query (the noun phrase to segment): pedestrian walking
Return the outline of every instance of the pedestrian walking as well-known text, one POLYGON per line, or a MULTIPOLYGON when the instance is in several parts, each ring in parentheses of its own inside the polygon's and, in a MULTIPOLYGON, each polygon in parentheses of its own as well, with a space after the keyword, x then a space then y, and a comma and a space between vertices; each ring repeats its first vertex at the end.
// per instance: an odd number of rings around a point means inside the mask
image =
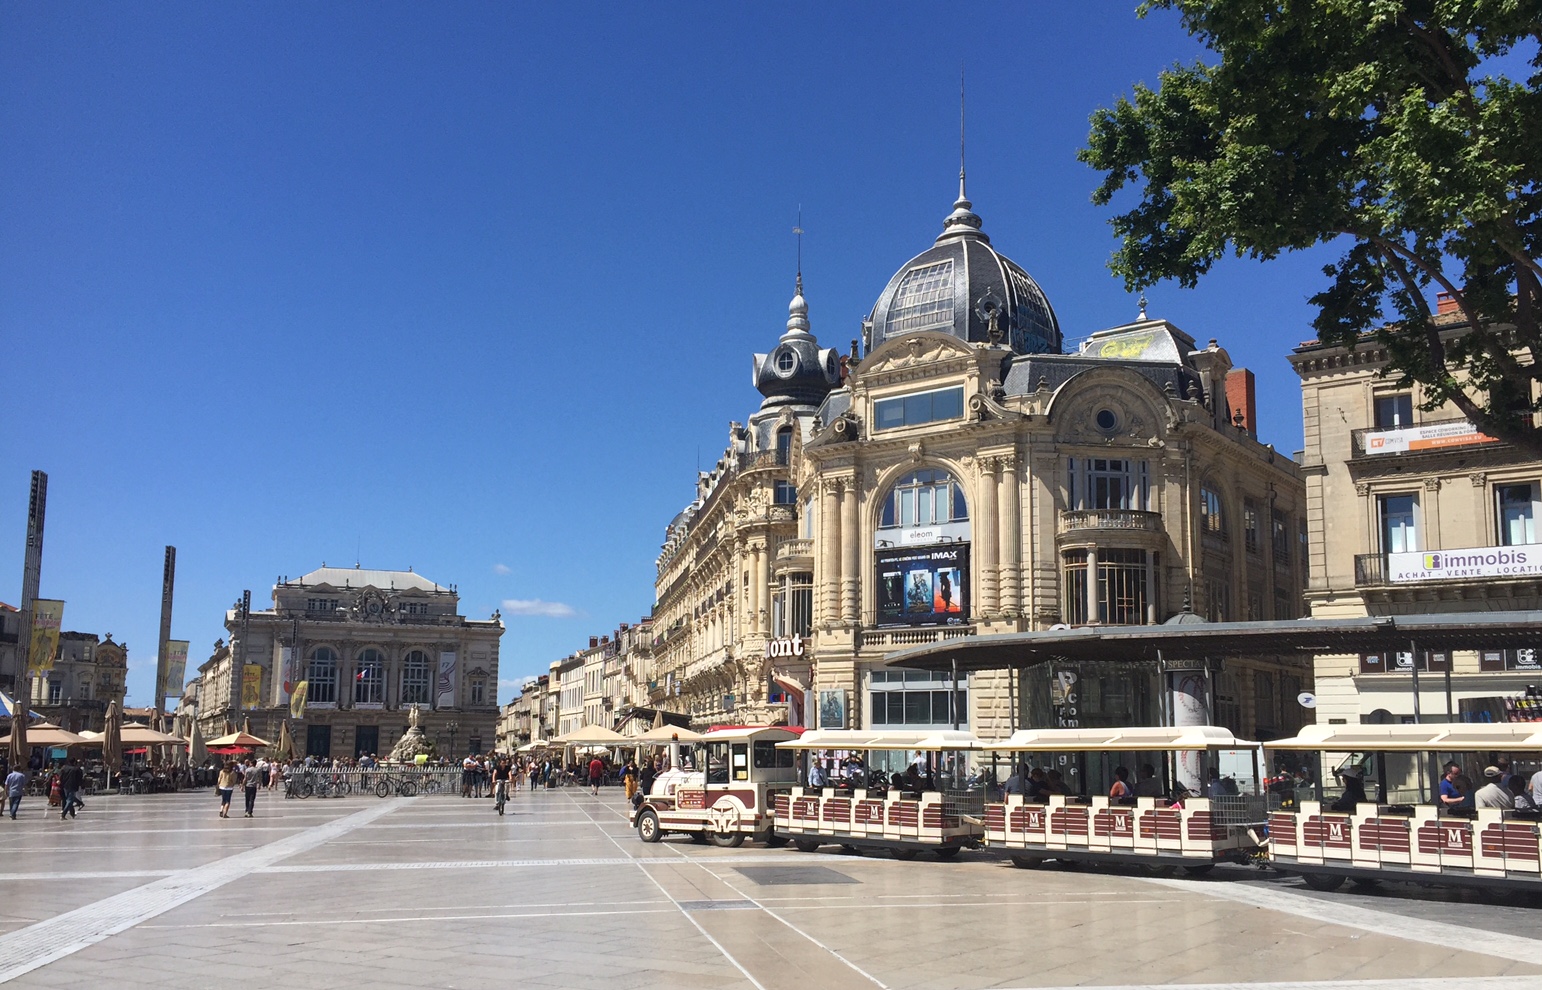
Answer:
POLYGON ((20 769, 13 767, 5 778, 5 784, 9 816, 12 820, 16 819, 20 803, 24 793, 27 779, 26 773, 20 769))
POLYGON ((78 796, 84 782, 84 771, 77 759, 71 757, 60 775, 60 784, 63 798, 61 806, 61 820, 67 817, 77 817, 77 809, 85 806, 78 796))
POLYGON ((228 818, 230 805, 234 790, 239 779, 234 762, 227 761, 220 771, 217 781, 216 789, 220 799, 221 808, 219 814, 219 818, 228 818))
POLYGON ((253 762, 246 767, 243 777, 245 804, 245 817, 249 818, 253 817, 257 795, 262 783, 264 771, 257 762, 253 762))
POLYGON ((596 755, 591 760, 588 766, 589 781, 594 795, 598 797, 600 785, 604 776, 605 768, 603 761, 596 755))
POLYGON ((623 778, 626 799, 630 802, 637 791, 639 771, 635 759, 629 759, 624 767, 623 778))

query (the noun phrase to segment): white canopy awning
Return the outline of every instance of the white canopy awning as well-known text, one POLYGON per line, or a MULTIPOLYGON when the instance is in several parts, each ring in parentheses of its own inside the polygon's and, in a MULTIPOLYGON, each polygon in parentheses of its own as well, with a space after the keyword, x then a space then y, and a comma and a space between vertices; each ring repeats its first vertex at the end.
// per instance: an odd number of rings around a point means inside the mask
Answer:
POLYGON ((928 751, 951 750, 979 750, 986 746, 971 733, 962 730, 813 730, 803 733, 799 738, 776 744, 778 748, 795 749, 864 750, 915 750, 928 751))
POLYGON ((1227 729, 1214 726, 1190 726, 1186 727, 1134 727, 1019 730, 1007 740, 985 744, 985 749, 998 752, 1149 751, 1184 751, 1214 749, 1241 749, 1255 747, 1256 743, 1238 739, 1227 729))
POLYGON ((1426 723, 1379 725, 1358 724, 1305 726, 1295 737, 1267 741, 1263 745, 1269 749, 1345 752, 1367 752, 1488 751, 1493 750, 1542 751, 1542 723, 1426 723))
POLYGON ((610 728, 600 725, 589 725, 581 727, 563 735, 557 737, 552 741, 560 745, 594 745, 611 746, 628 742, 628 738, 610 728))

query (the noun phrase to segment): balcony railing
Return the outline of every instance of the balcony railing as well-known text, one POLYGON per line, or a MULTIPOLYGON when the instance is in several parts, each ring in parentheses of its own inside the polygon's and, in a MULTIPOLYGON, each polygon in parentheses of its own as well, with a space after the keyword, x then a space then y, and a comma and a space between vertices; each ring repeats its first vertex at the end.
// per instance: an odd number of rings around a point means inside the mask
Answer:
POLYGON ((1367 586, 1382 585, 1388 583, 1387 574, 1387 555, 1378 553, 1372 554, 1360 554, 1355 556, 1355 582, 1357 586, 1367 586))
POLYGON ((786 539, 778 545, 775 558, 779 561, 801 558, 812 558, 813 548, 813 539, 786 539))
POLYGON ((1062 511, 1059 516, 1058 530, 1062 534, 1070 532, 1088 530, 1113 530, 1147 532, 1161 532, 1161 517, 1159 513, 1137 510, 1108 509, 1062 511))

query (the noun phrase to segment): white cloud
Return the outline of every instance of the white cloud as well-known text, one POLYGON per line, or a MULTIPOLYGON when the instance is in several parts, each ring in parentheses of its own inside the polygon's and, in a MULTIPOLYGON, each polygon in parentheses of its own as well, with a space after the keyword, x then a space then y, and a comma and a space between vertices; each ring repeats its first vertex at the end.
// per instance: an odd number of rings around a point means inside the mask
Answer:
POLYGON ((501 563, 498 563, 493 566, 494 573, 500 575, 507 575, 512 573, 512 569, 506 565, 501 563))
POLYGON ((502 608, 505 613, 512 615, 538 616, 556 618, 575 617, 578 613, 574 608, 562 602, 550 602, 539 599, 522 600, 518 599, 510 599, 502 601, 502 608))

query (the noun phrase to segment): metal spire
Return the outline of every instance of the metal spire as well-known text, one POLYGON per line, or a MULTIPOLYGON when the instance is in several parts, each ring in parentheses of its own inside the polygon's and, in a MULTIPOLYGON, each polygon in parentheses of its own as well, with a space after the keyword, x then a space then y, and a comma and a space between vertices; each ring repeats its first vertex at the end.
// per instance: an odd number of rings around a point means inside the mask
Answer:
POLYGON ((792 230, 797 239, 797 268, 795 294, 789 306, 789 316, 786 326, 786 332, 783 336, 784 340, 792 336, 809 335, 808 309, 803 293, 801 266, 801 241, 804 231, 801 225, 801 203, 798 209, 798 223, 792 230))
POLYGON ((801 204, 799 204, 797 215, 797 223, 792 231, 796 235, 797 253, 796 278, 796 294, 800 296, 803 294, 801 276, 801 240, 805 230, 801 226, 801 204))
POLYGON ((959 201, 968 202, 965 190, 965 137, 966 133, 965 124, 965 112, 966 108, 965 91, 965 64, 961 60, 960 79, 960 165, 959 180, 960 184, 959 201))
POLYGON ((1138 299, 1139 311, 1138 320, 1143 321, 1147 320, 1147 310, 1148 302, 1144 292, 1142 291, 1138 299))

